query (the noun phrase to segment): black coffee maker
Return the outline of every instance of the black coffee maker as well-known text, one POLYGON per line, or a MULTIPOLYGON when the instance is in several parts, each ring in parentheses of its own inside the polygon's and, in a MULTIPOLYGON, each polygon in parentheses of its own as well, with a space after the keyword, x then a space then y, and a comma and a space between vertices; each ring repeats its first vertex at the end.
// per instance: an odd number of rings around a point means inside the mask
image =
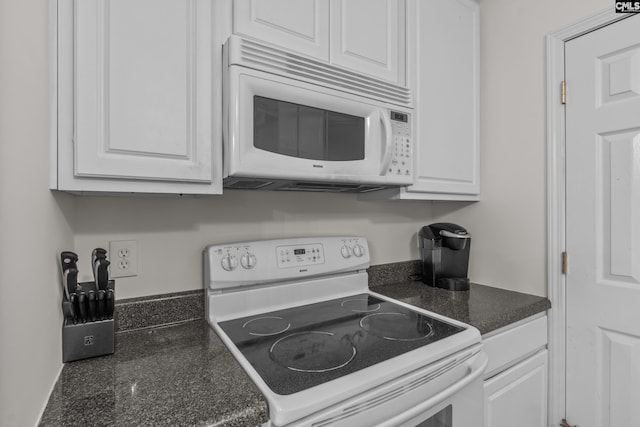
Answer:
POLYGON ((465 291, 469 289, 468 266, 471 239, 471 235, 461 226, 451 223, 436 223, 423 227, 420 231, 418 237, 422 261, 422 282, 428 285, 454 291, 465 291))

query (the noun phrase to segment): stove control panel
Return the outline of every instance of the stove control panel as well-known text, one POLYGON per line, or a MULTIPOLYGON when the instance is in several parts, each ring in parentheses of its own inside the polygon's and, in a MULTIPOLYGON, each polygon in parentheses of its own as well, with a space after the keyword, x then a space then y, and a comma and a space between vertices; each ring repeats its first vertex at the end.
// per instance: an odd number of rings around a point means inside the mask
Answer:
POLYGON ((280 239, 210 245, 204 251, 205 287, 215 290, 282 281, 290 281, 306 277, 327 275, 345 272, 362 271, 369 267, 370 260, 367 239, 359 237, 311 237, 305 238, 280 239))
POLYGON ((276 257, 279 268, 284 268, 319 264, 323 264, 325 261, 324 249, 322 244, 317 243, 315 244, 306 244, 276 247, 276 257))

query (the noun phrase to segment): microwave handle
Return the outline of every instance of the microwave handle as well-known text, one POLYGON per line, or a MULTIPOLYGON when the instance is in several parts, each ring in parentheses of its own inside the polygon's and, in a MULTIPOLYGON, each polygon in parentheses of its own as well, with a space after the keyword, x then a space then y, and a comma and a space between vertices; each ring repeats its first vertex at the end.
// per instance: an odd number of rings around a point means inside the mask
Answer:
POLYGON ((381 165, 380 175, 385 175, 388 167, 390 163, 393 151, 393 137, 391 129, 391 124, 390 119, 387 114, 388 111, 384 109, 380 109, 380 119, 381 119, 384 136, 384 152, 381 165))

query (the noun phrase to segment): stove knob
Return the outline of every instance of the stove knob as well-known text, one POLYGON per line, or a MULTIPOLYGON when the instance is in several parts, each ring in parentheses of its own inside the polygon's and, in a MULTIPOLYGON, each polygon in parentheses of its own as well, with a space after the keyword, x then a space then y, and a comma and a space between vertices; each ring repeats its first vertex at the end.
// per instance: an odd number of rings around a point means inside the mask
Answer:
POLYGON ((251 269, 255 266, 257 261, 256 256, 248 252, 241 256, 240 262, 243 268, 247 269, 251 269))
POLYGON ((351 249, 353 250, 353 254, 357 257, 360 257, 364 255, 364 248, 362 245, 358 244, 357 244, 351 249))
POLYGON ((231 271, 235 269, 236 268, 238 264, 237 257, 227 254, 222 258, 221 265, 223 269, 227 271, 231 271))
POLYGON ((349 258, 351 255, 351 250, 349 246, 345 245, 343 245, 341 249, 341 253, 344 259, 345 258, 349 258))

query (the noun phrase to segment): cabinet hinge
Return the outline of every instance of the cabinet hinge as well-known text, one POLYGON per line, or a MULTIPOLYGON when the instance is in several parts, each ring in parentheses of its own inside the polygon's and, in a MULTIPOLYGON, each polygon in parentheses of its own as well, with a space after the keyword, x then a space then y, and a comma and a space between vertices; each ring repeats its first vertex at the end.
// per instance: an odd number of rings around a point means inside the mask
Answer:
POLYGON ((569 424, 566 420, 567 419, 563 419, 561 423, 558 425, 561 427, 576 427, 578 426, 573 426, 569 424))
POLYGON ((566 81, 562 81, 561 84, 561 104, 566 104, 566 81))
POLYGON ((567 252, 562 252, 561 259, 561 268, 562 274, 565 274, 566 276, 568 269, 568 256, 567 252))

